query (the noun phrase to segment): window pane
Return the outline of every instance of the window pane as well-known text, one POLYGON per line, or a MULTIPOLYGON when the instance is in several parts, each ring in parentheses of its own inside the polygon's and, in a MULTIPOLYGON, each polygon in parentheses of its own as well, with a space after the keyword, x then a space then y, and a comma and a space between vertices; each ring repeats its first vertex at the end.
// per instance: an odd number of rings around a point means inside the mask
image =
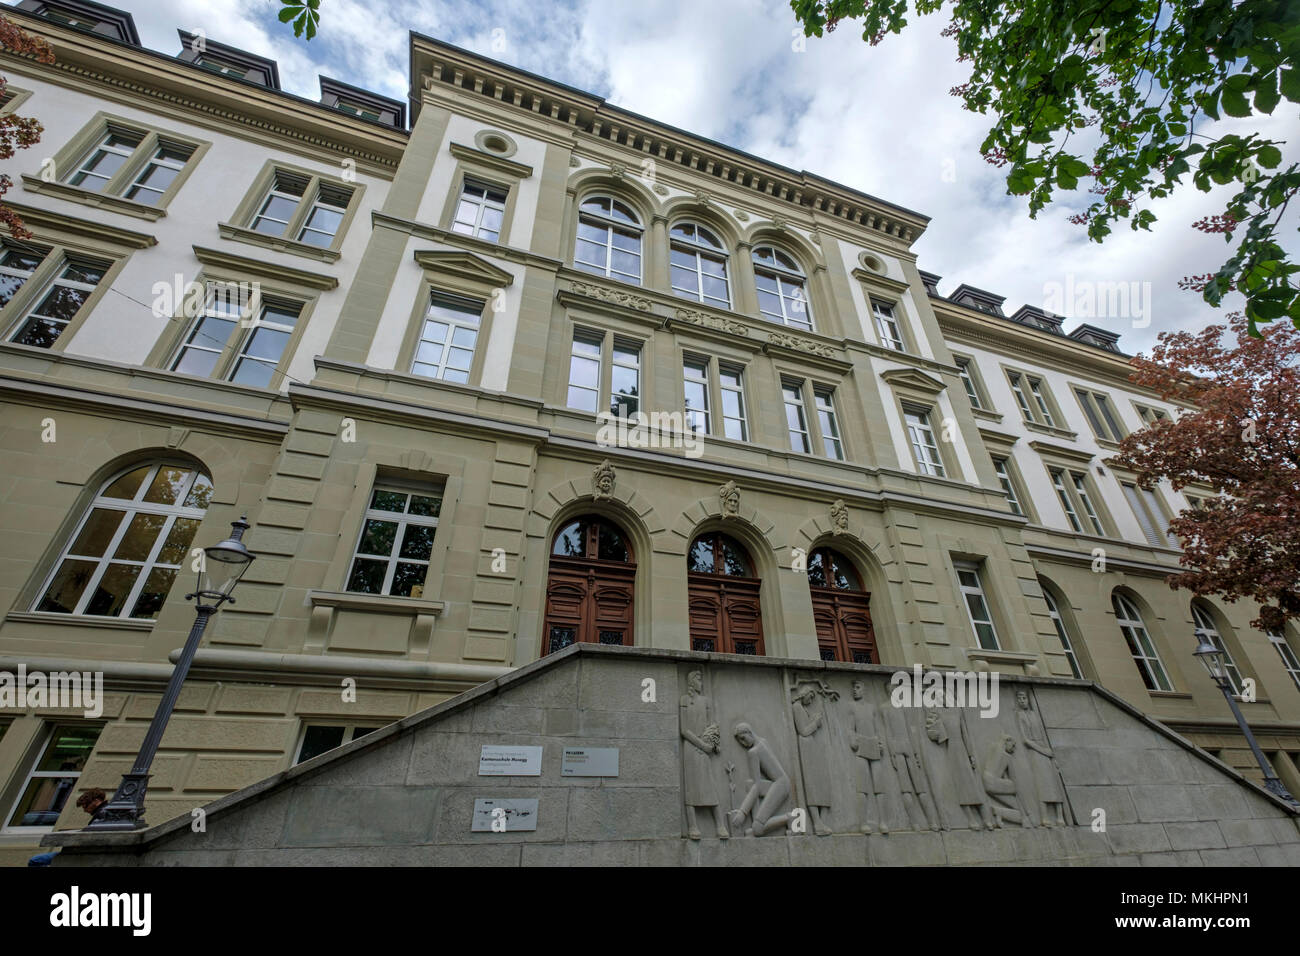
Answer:
POLYGON ((131 617, 139 619, 151 619, 156 618, 164 603, 178 570, 156 567, 149 574, 131 613, 131 617))
POLYGON ((399 562, 397 565, 390 593, 395 596, 401 596, 406 597, 411 595, 412 588, 423 585, 428 569, 428 565, 404 563, 399 562))
POLYGON ((148 490, 143 497, 143 501, 164 504, 174 504, 184 490, 191 473, 188 469, 165 465, 160 467, 148 490))
POLYGON ((159 533, 167 520, 167 516, 137 512, 132 518, 114 554, 115 559, 134 561, 146 561, 159 533))
POLYGON ((141 571, 141 566, 111 563, 104 572, 85 610, 85 614, 98 615, 119 615, 124 607, 129 593, 141 571))
POLYGON ((134 498, 151 466, 145 465, 131 471, 114 480, 102 493, 102 497, 130 500, 134 498))
POLYGON ((367 519, 358 548, 358 553, 376 555, 389 556, 392 552, 397 530, 397 523, 375 519, 367 519))
POLYGON ((400 552, 400 557, 426 561, 430 558, 435 531, 434 527, 422 525, 410 524, 405 529, 400 552))
POLYGON ((69 559, 63 561, 36 610, 49 612, 72 613, 81 597, 97 566, 95 562, 91 561, 69 559))
POLYGON ((187 554, 199 524, 199 520, 190 518, 176 518, 156 559, 158 564, 180 565, 187 554))
POLYGON ((342 745, 345 727, 340 726, 309 726, 306 730, 297 762, 304 762, 342 745))
POLYGON ((75 540, 68 550, 70 554, 91 557, 99 557, 103 555, 112 537, 117 531, 126 512, 122 511, 95 508, 75 540))
POLYGON ((418 495, 412 495, 408 513, 413 515, 437 517, 440 513, 442 499, 437 497, 418 495))
POLYGON ((382 593, 382 587, 387 568, 387 562, 361 558, 356 558, 348 581, 347 590, 353 592, 377 594, 382 593))

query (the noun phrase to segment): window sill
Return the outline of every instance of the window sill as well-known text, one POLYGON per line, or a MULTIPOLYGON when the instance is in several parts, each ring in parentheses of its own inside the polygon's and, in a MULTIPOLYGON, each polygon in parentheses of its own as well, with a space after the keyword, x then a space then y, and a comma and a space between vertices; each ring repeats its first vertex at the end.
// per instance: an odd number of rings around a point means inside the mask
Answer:
POLYGON ((333 249, 328 249, 295 240, 264 234, 248 228, 228 223, 218 223, 219 232, 222 238, 246 243, 327 263, 337 262, 341 257, 341 253, 333 249))
POLYGON ((122 198, 103 194, 64 183, 43 181, 39 177, 23 174, 22 178, 25 190, 91 206, 151 221, 155 221, 167 214, 164 209, 122 198))
POLYGON ((975 647, 966 649, 967 658, 977 660, 983 660, 990 663, 1021 664, 1036 664, 1039 659, 1037 655, 1025 653, 975 647))
POLYGON ((1194 699, 1194 695, 1186 692, 1168 691, 1148 690, 1149 696, 1155 699, 1181 699, 1190 700, 1194 699))
POLYGON ((1098 446, 1104 449, 1111 451, 1118 452, 1120 447, 1119 443, 1109 439, 1098 436, 1095 440, 1098 446))
POLYGON ((1066 439, 1069 440, 1077 440, 1078 436, 1076 432, 1053 426, 1047 426, 1031 420, 1023 420, 1024 426, 1031 431, 1066 439))
POLYGON ((314 608, 325 608, 368 611, 379 613, 416 615, 440 615, 445 607, 444 602, 417 598, 344 592, 312 590, 307 594, 308 602, 314 608))
POLYGON ((976 418, 999 424, 1002 422, 1004 416, 1002 414, 990 411, 989 410, 972 406, 972 413, 976 418))
POLYGON ((61 624, 66 626, 107 628, 151 632, 157 621, 139 619, 67 614, 55 612, 9 612, 4 619, 5 623, 12 622, 50 624, 61 624))

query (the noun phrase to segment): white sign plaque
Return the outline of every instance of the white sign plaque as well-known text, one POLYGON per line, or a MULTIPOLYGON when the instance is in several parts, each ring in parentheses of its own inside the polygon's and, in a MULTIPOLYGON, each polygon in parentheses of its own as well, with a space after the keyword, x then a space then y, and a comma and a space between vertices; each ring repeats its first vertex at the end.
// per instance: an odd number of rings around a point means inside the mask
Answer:
POLYGON ((617 777, 619 773, 619 748, 591 748, 565 747, 563 750, 561 776, 594 777, 617 777))
POLYGON ((539 746, 516 746, 482 745, 479 768, 479 776, 540 776, 543 747, 539 746))
POLYGON ((512 799, 480 798, 475 800, 471 832, 508 832, 533 831, 537 829, 539 799, 512 799))

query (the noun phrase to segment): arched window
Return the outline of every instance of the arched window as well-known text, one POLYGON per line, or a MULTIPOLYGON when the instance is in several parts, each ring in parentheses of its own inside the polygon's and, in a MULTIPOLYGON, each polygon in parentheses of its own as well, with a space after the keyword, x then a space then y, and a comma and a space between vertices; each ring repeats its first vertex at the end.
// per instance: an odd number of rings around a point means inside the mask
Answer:
POLYGON ((670 232, 670 268, 672 289, 677 295, 704 303, 725 308, 731 307, 727 269, 727 253, 722 243, 709 229, 691 222, 682 222, 673 226, 670 232))
POLYGON ((1062 646, 1073 675, 1077 679, 1084 679, 1083 671, 1065 621, 1060 611, 1056 596, 1052 592, 1046 584, 1040 581, 1042 587, 1044 599, 1049 611, 1049 615, 1062 646))
POLYGON ((1138 610, 1130 599, 1117 591, 1112 596, 1113 607, 1118 624, 1145 684, 1150 690, 1163 691, 1173 691, 1172 685, 1138 610))
POLYGON ((869 609, 869 595, 863 588, 858 574, 851 562, 840 553, 826 547, 814 549, 808 558, 806 571, 811 595, 821 660, 860 663, 880 663, 869 609))
POLYGON ((1241 697, 1243 692, 1243 683, 1240 671, 1227 647, 1223 637, 1220 633, 1209 610, 1198 602, 1192 602, 1191 607, 1194 624, 1194 633, 1199 643, 1202 638, 1207 639, 1223 653, 1222 665, 1235 696, 1241 697))
POLYGON ((794 258, 784 252, 769 245, 755 246, 752 257, 760 313, 777 323, 812 330, 812 316, 808 298, 806 276, 794 258))
POLYGON ((699 535, 692 543, 687 555, 689 613, 691 645, 694 650, 753 655, 764 655, 761 617, 760 592, 761 583, 754 575, 752 562, 745 548, 731 537, 717 531, 699 535))
POLYGON ((586 515, 568 522, 558 530, 553 538, 548 578, 543 653, 550 653, 579 642, 625 645, 633 644, 633 601, 636 566, 633 553, 625 534, 612 523, 598 516, 586 515))
POLYGON ((642 282, 642 241, 643 229, 639 219, 630 206, 609 196, 599 195, 587 198, 581 203, 574 257, 575 268, 638 285, 642 282))
POLYGON ((164 462, 136 466, 104 483, 73 534, 33 610, 37 611, 143 619, 156 619, 176 575, 188 557, 190 545, 213 494, 211 478, 190 465, 164 462))

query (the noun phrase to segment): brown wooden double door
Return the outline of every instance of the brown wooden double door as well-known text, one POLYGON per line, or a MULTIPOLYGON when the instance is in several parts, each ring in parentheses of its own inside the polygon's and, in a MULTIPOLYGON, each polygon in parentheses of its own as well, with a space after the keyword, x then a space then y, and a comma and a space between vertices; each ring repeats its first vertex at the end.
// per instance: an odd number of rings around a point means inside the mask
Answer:
POLYGON ((552 557, 548 579, 543 654, 552 653, 577 642, 633 645, 633 618, 635 566, 608 564, 552 557))
POLYGON ((880 663, 869 609, 869 594, 865 592, 812 587, 810 591, 820 651, 821 660, 860 663, 880 663))
POLYGON ((692 650, 764 656, 759 579, 734 576, 690 573, 688 577, 689 623, 692 650))

